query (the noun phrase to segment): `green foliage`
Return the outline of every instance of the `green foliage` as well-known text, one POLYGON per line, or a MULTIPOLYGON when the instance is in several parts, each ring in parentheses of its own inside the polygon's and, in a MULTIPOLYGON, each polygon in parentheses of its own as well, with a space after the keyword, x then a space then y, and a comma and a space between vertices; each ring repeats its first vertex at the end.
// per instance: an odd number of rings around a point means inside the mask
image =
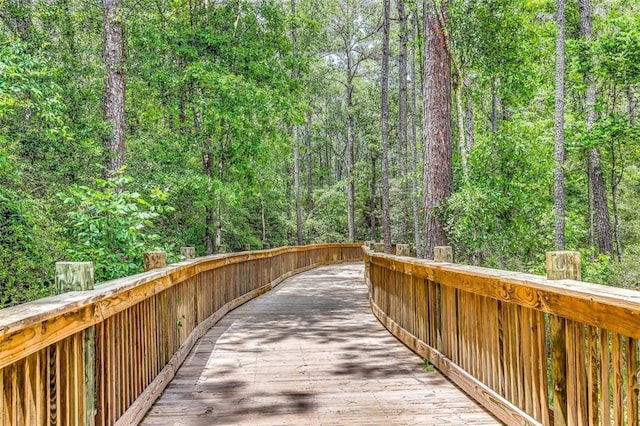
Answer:
MULTIPOLYGON (((103 118, 104 65, 102 55, 103 13, 95 4, 73 0, 59 3, 29 2, 28 9, 15 2, 0 2, 0 246, 0 303, 13 304, 48 293, 55 260, 94 260, 98 281, 140 271, 140 255, 145 249, 162 248, 174 260, 178 246, 195 246, 201 255, 206 249, 204 234, 218 234, 229 250, 261 247, 263 238, 272 244, 291 244, 295 239, 295 210, 292 160, 294 143, 300 145, 304 242, 346 241, 346 95, 344 36, 356 43, 351 61, 360 59, 353 84, 355 217, 357 239, 370 239, 370 215, 376 215, 380 226, 380 88, 378 40, 379 3, 370 0, 328 1, 296 1, 297 16, 290 16, 289 3, 272 0, 196 2, 124 1, 126 100, 126 159, 129 178, 99 179, 104 140, 111 130, 103 118), (15 23, 28 17, 34 25, 21 35, 15 23), (298 50, 294 56, 291 29, 296 24, 298 50), (299 125, 299 141, 292 139, 292 125, 299 125), (371 180, 376 176, 377 195, 371 196, 371 180)), ((546 0, 475 0, 449 4, 446 29, 456 69, 464 75, 463 100, 474 111, 474 146, 470 148, 469 178, 463 178, 457 151, 454 194, 443 210, 458 259, 488 266, 542 272, 545 251, 553 248, 553 101, 554 3, 546 0), (497 132, 492 132, 492 106, 496 107, 497 132)), ((588 43, 579 38, 579 18, 575 3, 567 5, 566 185, 567 191, 567 246, 583 251, 585 280, 635 287, 640 281, 640 222, 637 218, 640 132, 637 120, 640 50, 639 15, 633 2, 603 2, 594 13, 594 39, 588 43), (617 263, 589 248, 586 155, 590 148, 599 148, 610 204, 616 187, 622 263, 617 263), (597 120, 592 130, 586 129, 583 97, 587 71, 594 70, 598 89, 597 120)), ((396 126, 398 90, 390 88, 390 190, 393 241, 408 242, 413 239, 409 173, 400 174, 402 162, 396 126)), ((392 86, 397 84, 398 25, 392 24, 392 86)), ((406 2, 407 11, 420 16, 420 2, 406 2)), ((412 41, 421 56, 421 38, 412 41)), ((422 169, 414 174, 421 183, 422 169)))
POLYGON ((640 80, 640 14, 615 16, 606 22, 603 34, 595 41, 593 50, 598 59, 596 68, 596 72, 607 79, 612 79, 618 83, 627 84, 637 84, 640 80))
POLYGON ((424 372, 431 372, 435 371, 435 366, 429 361, 425 358, 424 357, 420 365, 424 372))
POLYGON ((160 236, 146 232, 153 224, 153 220, 162 214, 172 212, 173 208, 164 204, 168 194, 159 189, 152 189, 148 201, 139 193, 122 189, 133 181, 130 177, 118 176, 107 179, 95 179, 96 188, 78 185, 71 187, 68 194, 59 193, 60 200, 70 208, 64 231, 74 243, 66 250, 70 261, 93 261, 97 281, 112 279, 140 272, 142 263, 142 253, 147 249, 154 248, 153 244, 159 241, 160 236))
POLYGON ((615 264, 610 256, 598 253, 594 248, 589 249, 582 249, 580 250, 582 262, 582 270, 581 272, 583 281, 601 284, 608 284, 612 282, 615 271, 615 264))
POLYGON ((552 199, 549 193, 552 179, 552 164, 548 161, 540 161, 541 158, 551 158, 551 146, 543 129, 517 119, 504 124, 502 129, 492 138, 480 140, 474 148, 470 161, 470 179, 456 191, 450 199, 448 211, 448 229, 459 259, 494 267, 531 270, 539 261, 539 257, 550 245, 553 232, 552 199))
POLYGON ((0 308, 21 303, 51 294, 51 289, 54 271, 53 266, 60 249, 56 238, 56 233, 44 211, 41 210, 33 200, 0 184, 0 265, 4 265, 0 270, 0 308))
POLYGON ((347 215, 345 199, 345 190, 346 182, 340 181, 329 188, 325 188, 314 192, 314 209, 304 223, 304 234, 313 236, 311 242, 343 242, 347 241, 346 237, 347 215))

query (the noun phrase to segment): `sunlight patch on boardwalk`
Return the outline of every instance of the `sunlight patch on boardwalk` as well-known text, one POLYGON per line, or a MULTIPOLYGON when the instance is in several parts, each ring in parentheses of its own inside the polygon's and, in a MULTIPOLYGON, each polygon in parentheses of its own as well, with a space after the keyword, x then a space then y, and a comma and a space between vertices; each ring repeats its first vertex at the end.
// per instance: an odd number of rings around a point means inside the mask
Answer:
POLYGON ((161 397, 151 409, 142 423, 148 425, 199 425, 222 424, 271 425, 289 424, 325 425, 332 424, 386 424, 401 425, 480 424, 500 424, 438 372, 424 372, 420 366, 420 359, 388 333, 370 312, 361 264, 344 264, 318 268, 288 279, 271 292, 251 301, 227 315, 200 340, 161 397))

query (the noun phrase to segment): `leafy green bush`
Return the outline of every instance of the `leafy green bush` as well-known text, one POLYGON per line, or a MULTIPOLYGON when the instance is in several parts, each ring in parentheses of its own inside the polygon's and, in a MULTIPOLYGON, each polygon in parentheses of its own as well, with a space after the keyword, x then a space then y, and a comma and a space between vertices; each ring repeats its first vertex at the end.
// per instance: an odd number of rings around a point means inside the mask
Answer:
POLYGON ((63 193, 58 194, 59 198, 70 207, 65 225, 65 231, 74 243, 66 250, 70 261, 93 261, 97 281, 112 279, 140 272, 142 265, 142 253, 153 246, 160 238, 157 234, 146 232, 158 216, 174 209, 163 204, 167 197, 166 193, 158 189, 152 190, 149 196, 152 201, 147 201, 140 193, 122 189, 134 180, 126 176, 116 176, 108 179, 95 179, 96 189, 86 186, 75 185, 70 189, 69 194, 63 193))
POLYGON ((58 251, 58 245, 54 238, 55 233, 47 229, 49 222, 42 209, 32 200, 0 184, 0 309, 50 295, 53 278, 53 267, 58 251))

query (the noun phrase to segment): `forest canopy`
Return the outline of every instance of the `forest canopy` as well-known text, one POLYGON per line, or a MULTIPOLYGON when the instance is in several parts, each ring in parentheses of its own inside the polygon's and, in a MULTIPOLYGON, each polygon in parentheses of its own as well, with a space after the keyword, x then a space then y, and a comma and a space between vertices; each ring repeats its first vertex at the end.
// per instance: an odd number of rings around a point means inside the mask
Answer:
POLYGON ((140 272, 143 251, 162 249, 176 262, 180 246, 194 246, 199 254, 311 243, 376 240, 411 244, 420 257, 431 257, 433 245, 452 244, 457 262, 539 273, 543 271, 544 252, 556 249, 580 250, 584 260, 584 280, 628 287, 640 286, 640 217, 640 124, 637 117, 640 85, 640 4, 622 0, 476 0, 425 2, 413 0, 105 0, 99 3, 74 0, 0 0, 0 308, 51 294, 55 261, 93 261, 98 282, 140 272))

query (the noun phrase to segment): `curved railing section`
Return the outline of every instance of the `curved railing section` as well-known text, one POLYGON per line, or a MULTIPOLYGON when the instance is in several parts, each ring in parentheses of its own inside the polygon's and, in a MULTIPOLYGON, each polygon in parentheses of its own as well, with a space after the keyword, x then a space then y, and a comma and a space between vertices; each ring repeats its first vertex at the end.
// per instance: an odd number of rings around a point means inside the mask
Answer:
POLYGON ((89 291, 68 293, 39 300, 0 311, 0 424, 11 425, 59 424, 70 425, 96 424, 104 425, 137 423, 166 386, 198 338, 229 311, 270 289, 288 276, 324 264, 363 259, 359 244, 319 244, 205 257, 183 262, 161 269, 104 283, 89 291), (88 330, 95 331, 95 344, 87 345, 88 330), (93 350, 96 356, 87 369, 86 358, 93 350))
POLYGON ((506 424, 567 424, 638 425, 638 340, 640 336, 640 297, 638 292, 569 280, 551 281, 539 276, 447 263, 439 263, 372 252, 365 248, 365 275, 370 291, 370 300, 373 312, 392 334, 431 363, 506 424))

